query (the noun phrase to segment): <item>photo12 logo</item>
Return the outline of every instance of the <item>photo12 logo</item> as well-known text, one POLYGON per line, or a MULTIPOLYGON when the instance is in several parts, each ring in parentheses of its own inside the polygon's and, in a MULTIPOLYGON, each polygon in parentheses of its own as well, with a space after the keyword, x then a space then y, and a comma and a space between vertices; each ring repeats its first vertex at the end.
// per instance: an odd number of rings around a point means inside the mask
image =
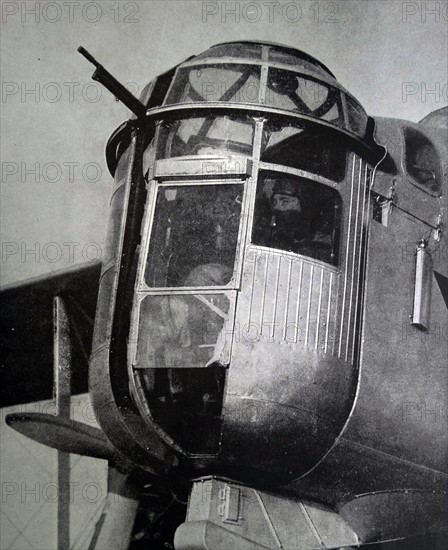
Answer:
MULTIPOLYGON (((15 500, 16 503, 56 503, 62 500, 66 500, 71 503, 78 502, 97 503, 105 499, 107 495, 106 483, 102 484, 96 481, 89 481, 84 483, 68 481, 64 484, 60 484, 56 482, 49 482, 45 483, 24 481, 20 482, 14 481, 5 481, 1 483, 2 505, 15 500)), ((116 494, 118 503, 122 497, 116 494)))
POLYGON ((431 102, 437 104, 443 102, 448 102, 448 83, 440 82, 426 83, 428 82, 402 82, 402 102, 407 103, 410 97, 413 97, 414 101, 421 101, 423 103, 431 102))
MULTIPOLYGON (((47 82, 26 82, 4 81, 2 84, 2 103, 7 103, 11 104, 18 103, 57 103, 62 102, 73 103, 77 102, 96 103, 103 97, 103 86, 96 82, 57 82, 53 81, 47 82)), ((134 95, 138 95, 139 91, 139 86, 134 82, 128 82, 123 86, 134 95)), ((108 100, 113 101, 113 96, 107 95, 108 100)))
POLYGON ((430 404, 424 401, 417 402, 413 401, 407 401, 398 406, 398 410, 402 419, 403 423, 414 423, 418 422, 425 423, 432 423, 437 424, 441 422, 446 423, 448 418, 447 413, 447 408, 445 404, 436 401, 430 404))
POLYGON ((83 164, 75 161, 66 161, 61 163, 51 161, 44 163, 37 162, 33 163, 10 161, 4 161, 2 164, 2 183, 10 183, 14 184, 21 183, 69 183, 96 183, 100 181, 103 173, 101 166, 95 162, 88 162, 83 164))
POLYGON ((276 23, 280 22, 293 23, 297 23, 302 20, 307 20, 307 22, 335 24, 339 22, 337 15, 340 8, 340 4, 336 2, 309 2, 307 3, 295 1, 291 2, 269 1, 233 2, 226 1, 222 2, 202 2, 202 23, 216 22, 225 23, 276 23))
POLYGON ((54 264, 59 262, 71 264, 81 262, 93 262, 101 260, 102 256, 102 248, 97 242, 90 242, 83 244, 76 242, 67 242, 59 243, 54 241, 45 243, 37 242, 33 243, 19 242, 6 242, 2 242, 1 259, 2 264, 13 262, 27 263, 31 262, 38 263, 49 263, 54 264))
POLYGON ((402 22, 407 23, 419 22, 424 23, 430 22, 441 23, 448 22, 448 2, 428 2, 424 1, 422 2, 402 2, 402 22))
POLYGON ((135 2, 96 2, 74 1, 56 1, 44 2, 24 1, 20 2, 14 1, 3 1, 1 5, 2 15, 2 23, 19 22, 23 24, 30 23, 46 23, 53 24, 61 22, 66 23, 74 23, 78 21, 83 21, 92 24, 98 23, 103 20, 109 23, 138 23, 139 4, 135 2))

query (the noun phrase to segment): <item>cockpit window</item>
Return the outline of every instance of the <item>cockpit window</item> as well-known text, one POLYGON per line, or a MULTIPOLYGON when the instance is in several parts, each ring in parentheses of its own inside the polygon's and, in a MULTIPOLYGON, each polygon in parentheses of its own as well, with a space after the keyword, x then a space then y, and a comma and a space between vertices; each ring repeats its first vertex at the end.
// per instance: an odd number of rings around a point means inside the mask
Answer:
POLYGON ((354 132, 361 137, 365 135, 367 127, 368 117, 366 113, 362 107, 358 103, 348 96, 346 94, 347 115, 349 127, 354 132))
POLYGON ((233 275, 238 238, 243 191, 243 184, 230 184, 208 185, 193 185, 161 186, 158 190, 145 276, 146 284, 151 287, 203 287, 228 285, 233 275))
POLYGON ((426 191, 433 195, 440 196, 441 174, 441 170, 440 161, 436 149, 429 139, 422 133, 412 128, 406 128, 404 132, 405 136, 405 160, 406 170, 411 177, 426 191))
POLYGON ((257 44, 243 43, 245 44, 237 43, 232 43, 228 44, 223 44, 212 47, 208 50, 197 56, 196 59, 208 59, 212 58, 233 57, 244 58, 261 59, 261 45, 257 44))
POLYGON ((284 165, 316 174, 333 181, 339 182, 343 180, 346 172, 347 146, 342 138, 326 128, 322 128, 316 125, 305 127, 298 124, 287 124, 282 120, 271 118, 264 124, 261 154, 261 160, 265 162, 284 165))
POLYGON ((297 52, 296 54, 271 47, 269 49, 269 61, 281 64, 289 65, 297 69, 299 67, 312 72, 317 73, 324 77, 333 76, 329 71, 324 69, 319 62, 310 60, 305 58, 304 54, 297 52))
POLYGON ((269 68, 265 103, 270 106, 276 107, 281 109, 295 111, 307 115, 329 121, 339 126, 343 126, 344 122, 342 111, 340 92, 336 89, 323 83, 306 76, 297 74, 291 71, 274 68, 269 68))
POLYGON ((220 116, 214 113, 209 116, 199 117, 178 118, 173 121, 164 121, 161 126, 158 141, 157 159, 165 159, 182 156, 201 155, 227 156, 232 153, 237 154, 251 155, 255 125, 254 120, 243 115, 235 116, 220 116))
POLYGON ((166 101, 166 105, 182 103, 212 102, 249 103, 258 103, 260 84, 260 67, 255 65, 221 64, 214 65, 201 65, 180 69, 177 73, 171 90, 166 101))
POLYGON ((252 237, 252 244, 304 255, 334 265, 338 265, 341 206, 340 195, 334 190, 322 184, 289 174, 270 171, 261 171, 257 186, 257 190, 252 237))
MULTIPOLYGON (((254 64, 232 63, 216 63, 178 68, 164 105, 200 103, 220 103, 250 105, 264 105, 319 119, 351 131, 362 137, 365 136, 368 118, 363 108, 352 98, 335 87, 315 77, 304 74, 309 70, 321 72, 328 79, 328 74, 325 69, 307 60, 293 57, 297 62, 294 66, 296 71, 269 66, 265 89, 261 90, 261 67, 254 64), (301 66, 304 73, 299 72, 301 66)), ((278 55, 278 60, 284 63, 293 61, 291 55, 281 51, 275 54, 271 51, 271 57, 278 55)))

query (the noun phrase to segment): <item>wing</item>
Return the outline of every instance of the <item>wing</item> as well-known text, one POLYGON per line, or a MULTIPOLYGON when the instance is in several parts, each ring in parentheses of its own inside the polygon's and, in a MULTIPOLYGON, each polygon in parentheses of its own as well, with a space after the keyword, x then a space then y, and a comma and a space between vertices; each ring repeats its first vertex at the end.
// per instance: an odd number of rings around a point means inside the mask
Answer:
POLYGON ((66 306, 69 322, 72 362, 72 395, 87 392, 88 362, 91 346, 101 264, 96 262, 86 265, 78 266, 43 277, 32 279, 0 290, 1 319, 2 327, 0 345, 2 349, 2 371, 1 402, 2 407, 44 400, 53 398, 54 375, 53 370, 53 299, 57 296, 63 297, 66 306))
MULTIPOLYGON (((2 311, 3 383, 1 393, 2 407, 52 399, 56 396, 58 415, 27 412, 8 414, 5 419, 7 424, 21 434, 42 444, 58 450, 57 480, 60 487, 68 486, 71 478, 70 453, 108 460, 108 493, 89 548, 110 548, 123 549, 128 547, 140 499, 141 485, 131 481, 133 468, 118 454, 100 429, 74 420, 70 418, 70 395, 88 391, 88 362, 91 346, 101 264, 96 263, 62 271, 52 275, 23 282, 0 292, 2 311)), ((70 496, 61 490, 57 509, 58 547, 68 548, 70 537, 70 496)))

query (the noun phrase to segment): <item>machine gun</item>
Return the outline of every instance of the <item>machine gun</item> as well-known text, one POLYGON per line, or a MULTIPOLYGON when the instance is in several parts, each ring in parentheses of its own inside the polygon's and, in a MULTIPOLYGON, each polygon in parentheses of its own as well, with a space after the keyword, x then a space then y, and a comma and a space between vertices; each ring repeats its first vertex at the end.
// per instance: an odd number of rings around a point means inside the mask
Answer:
POLYGON ((147 108, 143 104, 97 61, 87 50, 80 46, 78 50, 88 61, 95 65, 96 69, 92 76, 93 80, 97 81, 107 88, 110 92, 139 118, 145 117, 147 108))

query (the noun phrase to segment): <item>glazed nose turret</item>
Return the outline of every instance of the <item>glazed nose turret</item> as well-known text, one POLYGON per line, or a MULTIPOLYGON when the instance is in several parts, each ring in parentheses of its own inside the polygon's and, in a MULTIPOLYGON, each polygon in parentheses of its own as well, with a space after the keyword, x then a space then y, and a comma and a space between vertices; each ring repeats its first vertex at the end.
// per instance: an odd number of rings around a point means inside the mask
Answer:
POLYGON ((110 234, 113 256, 106 265, 100 287, 101 315, 114 318, 107 330, 99 329, 97 367, 91 369, 92 375, 110 371, 110 392, 102 392, 102 402, 114 402, 114 413, 129 433, 148 460, 183 464, 184 471, 211 471, 238 477, 290 478, 301 474, 318 462, 339 435, 349 412, 356 389, 360 297, 362 293, 363 239, 370 165, 356 152, 369 144, 361 143, 367 128, 367 115, 321 63, 301 52, 269 44, 232 43, 214 47, 156 79, 148 104, 147 125, 133 126, 134 144, 120 156, 115 177, 117 184, 110 234))

